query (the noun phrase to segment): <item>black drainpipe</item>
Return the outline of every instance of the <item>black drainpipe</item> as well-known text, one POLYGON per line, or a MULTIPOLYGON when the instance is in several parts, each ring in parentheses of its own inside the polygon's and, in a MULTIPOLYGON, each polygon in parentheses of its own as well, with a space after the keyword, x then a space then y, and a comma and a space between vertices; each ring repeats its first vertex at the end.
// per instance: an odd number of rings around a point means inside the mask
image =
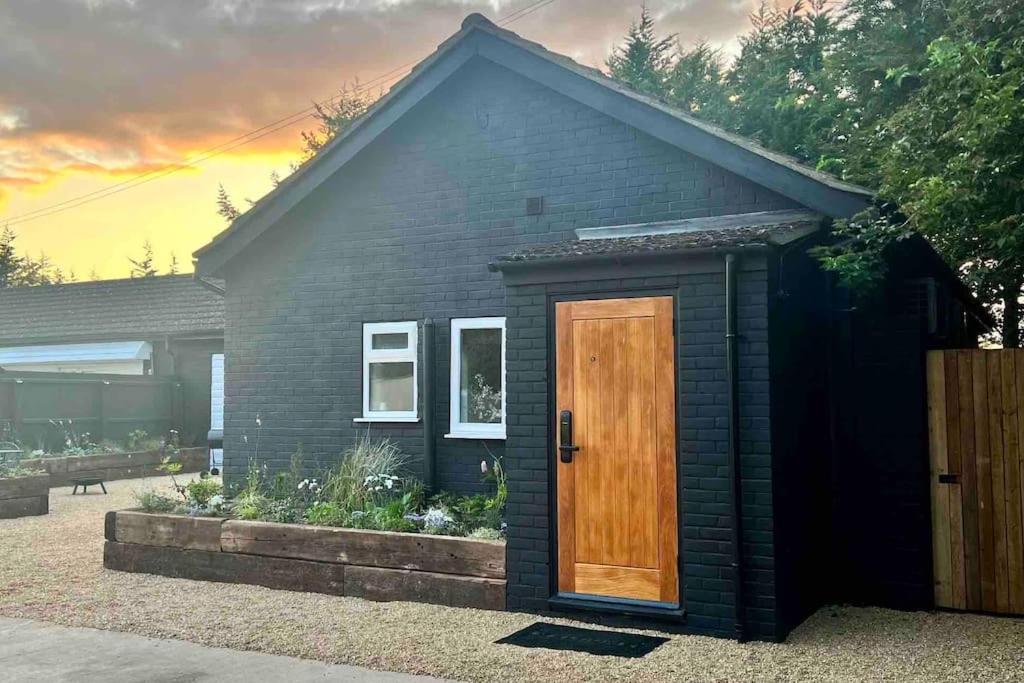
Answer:
POLYGON ((740 412, 739 407, 737 317, 737 256, 729 252, 725 257, 726 303, 726 341, 729 414, 728 437, 728 466, 732 492, 731 509, 731 541, 732 555, 735 631, 736 638, 740 643, 746 640, 744 613, 742 539, 742 494, 739 445, 740 412))
POLYGON ((434 384, 434 373, 435 325, 432 319, 426 318, 423 324, 423 346, 424 384, 423 397, 424 405, 423 409, 424 469, 424 484, 428 493, 436 492, 436 452, 434 411, 435 407, 434 384))

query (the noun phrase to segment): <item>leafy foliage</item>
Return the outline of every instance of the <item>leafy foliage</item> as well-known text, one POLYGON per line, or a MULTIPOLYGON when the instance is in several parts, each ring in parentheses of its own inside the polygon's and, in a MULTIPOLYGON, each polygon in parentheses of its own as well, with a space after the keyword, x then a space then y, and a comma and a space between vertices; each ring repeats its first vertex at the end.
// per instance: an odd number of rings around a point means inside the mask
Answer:
MULTIPOLYGON (((290 168, 293 172, 314 156, 333 139, 347 130, 359 118, 366 112, 376 99, 356 82, 352 85, 344 84, 336 95, 325 102, 313 104, 313 116, 317 123, 315 129, 301 132, 301 159, 290 168)), ((220 183, 216 200, 217 212, 227 223, 231 223, 245 212, 235 205, 224 186, 220 183)), ((275 170, 270 176, 272 187, 276 188, 282 180, 275 170)), ((256 202, 246 200, 251 206, 256 202)))
POLYGON ((608 61, 610 73, 638 90, 826 171, 879 190, 881 210, 837 225, 835 245, 816 251, 825 268, 834 271, 842 283, 866 294, 883 280, 886 247, 916 231, 927 237, 954 268, 965 275, 978 297, 1003 319, 1003 346, 1018 346, 1021 319, 1020 300, 1024 272, 1021 218, 1024 204, 1024 155, 1021 144, 1024 122, 1024 0, 800 0, 787 7, 763 2, 751 16, 751 29, 740 38, 741 52, 727 68, 704 43, 688 51, 673 45, 674 37, 660 38, 646 9, 608 61))
POLYGON ((131 265, 131 278, 144 278, 155 277, 158 273, 155 263, 154 251, 151 242, 145 239, 142 249, 142 254, 137 258, 128 258, 131 265))
POLYGON ((265 467, 251 459, 244 485, 227 505, 234 517, 242 519, 401 532, 418 532, 464 536, 485 527, 500 537, 504 527, 502 518, 507 497, 507 485, 500 459, 494 458, 492 466, 482 463, 484 479, 494 484, 495 495, 460 496, 446 493, 435 495, 427 504, 422 483, 407 475, 405 455, 389 440, 364 437, 342 454, 341 462, 317 478, 303 478, 304 470, 301 447, 296 451, 289 471, 268 477, 265 467))
POLYGON ((668 80, 668 73, 671 68, 677 36, 673 35, 663 38, 657 38, 655 34, 655 21, 646 6, 642 6, 640 19, 631 25, 623 46, 615 48, 607 60, 607 66, 612 76, 629 85, 639 92, 657 96, 664 94, 668 80))

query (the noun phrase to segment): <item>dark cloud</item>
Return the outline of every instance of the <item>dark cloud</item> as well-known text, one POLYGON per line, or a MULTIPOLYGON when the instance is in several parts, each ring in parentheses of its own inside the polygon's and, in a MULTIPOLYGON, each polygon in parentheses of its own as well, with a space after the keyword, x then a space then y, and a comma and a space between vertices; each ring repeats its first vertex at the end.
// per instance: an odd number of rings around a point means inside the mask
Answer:
MULTIPOLYGON (((45 178, 61 168, 133 168, 179 160, 183 151, 202 149, 290 113, 332 92, 344 82, 366 81, 387 70, 430 53, 439 42, 457 30, 462 17, 476 10, 496 19, 531 4, 531 0, 49 0, 4 0, 0 5, 0 180, 45 178)), ((640 0, 557 0, 508 27, 588 64, 599 66, 639 12, 640 0)), ((650 0, 647 4, 659 18, 664 32, 677 32, 684 43, 703 38, 727 45, 743 27, 755 0, 650 0)), ((260 142, 268 150, 295 143, 295 130, 260 142)))

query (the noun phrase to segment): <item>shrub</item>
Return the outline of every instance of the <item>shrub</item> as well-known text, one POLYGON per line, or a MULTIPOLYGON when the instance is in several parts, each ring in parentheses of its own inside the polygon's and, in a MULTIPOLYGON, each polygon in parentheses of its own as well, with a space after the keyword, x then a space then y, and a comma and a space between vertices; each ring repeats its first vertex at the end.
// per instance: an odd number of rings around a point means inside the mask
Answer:
POLYGON ((180 507, 180 500, 160 492, 153 490, 135 491, 136 501, 143 512, 152 513, 167 513, 175 511, 180 507))
POLYGON ((349 515, 344 509, 335 502, 327 501, 321 501, 313 504, 306 512, 305 517, 307 524, 322 526, 332 526, 341 527, 346 525, 348 521, 349 515))
POLYGON ((250 521, 262 520, 265 516, 269 507, 270 500, 258 492, 251 492, 247 490, 236 496, 232 509, 234 516, 240 519, 250 521))
POLYGON ((496 541, 503 540, 503 536, 501 531, 497 529, 486 527, 480 527, 468 534, 468 537, 474 539, 496 541))
POLYGON ((225 501, 222 491, 222 486, 219 481, 206 477, 190 482, 184 486, 184 495, 189 514, 199 516, 219 516, 225 513, 225 501))
POLYGON ((425 533, 443 535, 453 533, 456 529, 456 525, 455 521, 449 513, 447 509, 440 507, 430 507, 424 515, 423 523, 424 525, 423 529, 425 533))
POLYGON ((383 484, 383 476, 399 478, 406 471, 407 460, 395 443, 387 439, 373 439, 364 436, 344 452, 340 463, 326 478, 322 498, 336 502, 344 508, 352 511, 361 510, 392 497, 400 491, 394 480, 390 488, 383 484))
POLYGON ((278 500, 268 499, 265 505, 261 512, 260 520, 265 521, 281 523, 296 523, 302 521, 302 511, 296 508, 292 501, 288 500, 278 500))
POLYGON ((16 478, 42 475, 47 474, 45 470, 29 468, 16 463, 8 464, 0 463, 0 479, 16 478))

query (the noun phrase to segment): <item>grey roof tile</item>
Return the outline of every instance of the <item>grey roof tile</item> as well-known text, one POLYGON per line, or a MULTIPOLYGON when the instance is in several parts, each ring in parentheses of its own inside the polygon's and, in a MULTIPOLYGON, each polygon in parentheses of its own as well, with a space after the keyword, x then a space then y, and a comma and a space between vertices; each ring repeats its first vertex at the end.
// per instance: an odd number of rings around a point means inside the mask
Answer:
POLYGON ((162 336, 224 330, 224 299, 196 282, 190 274, 18 288, 0 289, 0 345, 83 340, 146 340, 162 336))
POLYGON ((556 260, 567 260, 605 256, 618 256, 652 254, 676 251, 720 249, 735 249, 766 246, 785 243, 796 237, 807 235, 819 226, 818 222, 809 221, 781 225, 738 227, 701 230, 618 238, 575 240, 529 246, 497 258, 494 266, 500 270, 503 264, 556 260))

